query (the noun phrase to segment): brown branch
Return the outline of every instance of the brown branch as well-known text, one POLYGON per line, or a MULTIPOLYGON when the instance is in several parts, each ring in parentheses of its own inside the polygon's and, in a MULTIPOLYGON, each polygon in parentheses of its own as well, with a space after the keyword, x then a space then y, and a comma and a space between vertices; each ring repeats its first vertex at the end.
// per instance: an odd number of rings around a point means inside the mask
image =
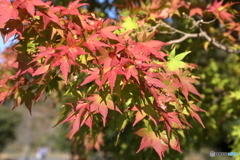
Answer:
POLYGON ((189 38, 193 38, 200 37, 197 35, 200 35, 195 33, 193 34, 186 33, 185 35, 184 33, 184 36, 178 39, 173 40, 166 42, 169 44, 175 44, 180 43, 188 39, 189 38))
POLYGON ((213 38, 209 36, 206 32, 201 29, 203 28, 199 28, 200 30, 200 36, 205 38, 206 40, 210 42, 215 46, 225 51, 233 53, 240 53, 240 50, 234 50, 226 46, 221 44, 218 42, 213 38))
POLYGON ((213 45, 218 48, 227 52, 235 53, 240 54, 240 50, 236 50, 229 48, 229 47, 222 44, 218 42, 212 37, 211 37, 201 28, 202 24, 209 24, 216 20, 215 19, 211 21, 207 22, 206 22, 202 20, 197 21, 187 15, 184 15, 193 22, 193 27, 197 27, 199 29, 199 33, 187 33, 183 31, 177 29, 163 22, 161 22, 157 25, 153 27, 149 28, 152 30, 156 30, 157 27, 162 26, 163 26, 169 29, 174 33, 174 32, 177 33, 184 35, 181 38, 169 41, 168 44, 177 44, 182 42, 190 38, 197 38, 201 37, 204 38, 213 45))

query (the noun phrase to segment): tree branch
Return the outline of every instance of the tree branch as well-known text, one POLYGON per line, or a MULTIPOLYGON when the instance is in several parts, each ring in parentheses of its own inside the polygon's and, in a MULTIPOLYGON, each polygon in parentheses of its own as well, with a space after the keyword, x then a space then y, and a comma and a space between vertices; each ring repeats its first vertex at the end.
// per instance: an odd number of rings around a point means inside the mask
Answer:
POLYGON ((193 38, 200 37, 197 35, 200 35, 195 33, 193 34, 186 33, 185 35, 184 33, 184 36, 178 39, 173 40, 166 42, 169 44, 175 44, 180 43, 188 39, 189 38, 193 38))
POLYGON ((177 44, 182 42, 190 38, 197 38, 201 37, 206 39, 208 41, 213 45, 218 48, 227 52, 235 53, 240 54, 240 50, 236 50, 229 48, 229 47, 219 43, 214 38, 209 36, 202 28, 202 24, 209 24, 216 20, 215 19, 211 21, 207 22, 206 22, 202 20, 197 21, 187 15, 184 15, 193 22, 193 27, 197 27, 199 29, 199 33, 187 33, 183 31, 177 29, 163 22, 161 22, 157 25, 151 28, 151 30, 156 30, 157 27, 162 26, 163 26, 171 30, 172 30, 173 33, 178 33, 184 35, 181 38, 169 41, 168 44, 177 44))

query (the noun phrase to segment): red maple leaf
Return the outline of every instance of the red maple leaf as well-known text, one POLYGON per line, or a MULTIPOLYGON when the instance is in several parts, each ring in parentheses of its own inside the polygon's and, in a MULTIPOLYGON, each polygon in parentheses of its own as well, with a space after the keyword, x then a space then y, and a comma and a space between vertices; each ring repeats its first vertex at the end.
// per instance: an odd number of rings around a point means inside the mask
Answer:
POLYGON ((212 5, 207 8, 206 11, 211 12, 216 15, 216 16, 221 18, 223 20, 227 20, 231 22, 233 22, 234 15, 233 15, 228 12, 227 11, 226 7, 228 7, 234 4, 238 3, 240 2, 230 3, 226 3, 225 5, 221 5, 223 4, 223 0, 222 0, 218 2, 218 0, 215 0, 212 5))
POLYGON ((175 150, 181 153, 182 153, 180 146, 179 140, 175 138, 171 138, 170 141, 170 147, 175 150))
MULTIPOLYGON (((145 112, 144 109, 146 109, 146 107, 140 108, 135 106, 130 110, 135 111, 137 111, 135 118, 135 120, 133 124, 134 127, 138 122, 142 120, 147 116, 149 116, 149 117, 156 126, 157 126, 157 123, 155 119, 150 115, 145 112)), ((149 107, 148 105, 147 107, 149 107)))
MULTIPOLYGON (((86 78, 85 79, 81 84, 81 86, 82 86, 95 80, 96 81, 98 80, 100 82, 99 77, 100 79, 100 70, 98 68, 94 68, 92 71, 91 69, 85 70, 81 70, 90 74, 91 75, 86 78)), ((97 82, 95 82, 99 85, 100 85, 102 84, 97 82)))
POLYGON ((38 68, 37 69, 33 74, 32 72, 32 76, 34 76, 46 73, 49 69, 49 65, 45 65, 43 66, 42 66, 38 68))
POLYGON ((103 75, 103 78, 101 82, 103 84, 105 84, 105 81, 108 80, 111 92, 111 95, 113 93, 113 89, 115 85, 116 77, 117 79, 117 74, 114 69, 110 71, 103 75))
POLYGON ((189 112, 193 119, 194 117, 203 127, 204 129, 205 127, 199 115, 195 112, 193 110, 189 109, 189 112))
POLYGON ((8 0, 0 0, 0 9, 1 7, 0 12, 0 28, 2 28, 5 22, 6 23, 10 18, 15 19, 18 17, 18 12, 17 8, 18 6, 15 1, 13 4, 8 0))
POLYGON ((5 30, 6 28, 6 32, 2 34, 5 36, 4 39, 4 43, 6 43, 9 39, 10 38, 18 34, 21 38, 22 34, 23 30, 24 30, 22 21, 21 21, 17 19, 11 19, 7 21, 4 27, 5 30))
POLYGON ((86 42, 83 43, 83 45, 87 47, 91 52, 95 53, 97 49, 99 49, 103 47, 107 47, 110 45, 106 45, 108 44, 102 42, 98 40, 95 40, 101 35, 97 34, 93 34, 91 35, 87 38, 86 42))
POLYGON ((151 54, 155 56, 157 58, 161 60, 165 61, 164 58, 166 56, 168 56, 164 53, 159 51, 162 47, 162 46, 167 45, 167 43, 155 40, 150 40, 152 41, 148 41, 143 43, 137 43, 135 47, 131 49, 133 50, 131 51, 134 55, 138 54, 143 53, 143 55, 148 57, 151 54))
POLYGON ((164 155, 164 153, 168 147, 168 145, 164 143, 164 142, 160 137, 156 136, 156 135, 153 131, 146 128, 142 128, 140 129, 136 132, 134 133, 136 134, 142 137, 143 137, 141 141, 140 147, 139 148, 136 153, 137 153, 143 149, 148 147, 152 146, 154 149, 158 154, 161 160, 164 155))
POLYGON ((202 94, 201 96, 200 94, 193 85, 193 83, 194 83, 198 82, 194 79, 190 77, 188 77, 189 73, 189 71, 185 71, 182 73, 180 73, 179 78, 182 84, 181 90, 183 94, 187 100, 188 102, 188 96, 189 92, 194 93, 192 94, 198 95, 198 96, 203 98, 202 94))
POLYGON ((107 26, 109 27, 104 27, 104 28, 100 30, 100 34, 104 39, 108 38, 113 39, 119 41, 120 41, 118 37, 114 34, 111 32, 122 27, 117 26, 107 26))
POLYGON ((3 91, 5 92, 1 92, 0 95, 0 104, 1 106, 7 97, 8 97, 9 91, 3 91))
POLYGON ((215 0, 212 5, 207 8, 208 13, 209 12, 213 12, 217 10, 221 7, 222 7, 223 0, 222 0, 218 2, 218 0, 215 0))
POLYGON ((68 8, 63 8, 62 13, 64 15, 70 14, 73 15, 80 15, 78 8, 85 5, 88 5, 88 3, 83 3, 79 4, 79 2, 82 0, 75 0, 77 1, 71 2, 69 3, 68 8))
POLYGON ((235 16, 229 13, 224 10, 220 11, 218 14, 219 16, 222 20, 226 20, 232 22, 234 21, 232 20, 235 16))
POLYGON ((67 59, 68 58, 63 57, 61 60, 60 69, 63 75, 65 82, 67 82, 69 69, 70 67, 69 63, 67 59))
POLYGON ((25 9, 30 13, 33 18, 35 14, 35 6, 42 6, 47 7, 49 6, 48 3, 46 3, 41 0, 22 0, 20 4, 20 7, 23 9, 25 9))
POLYGON ((181 127, 182 129, 182 124, 178 117, 177 116, 178 113, 174 112, 167 113, 166 111, 162 110, 161 115, 162 113, 162 117, 160 117, 159 122, 162 121, 164 121, 165 125, 165 126, 167 130, 168 137, 170 137, 170 135, 172 128, 173 122, 178 124, 180 129, 181 127))
POLYGON ((62 8, 58 7, 51 6, 50 8, 49 6, 47 13, 49 17, 50 15, 51 20, 56 23, 60 26, 61 26, 59 20, 59 18, 55 13, 59 12, 61 9, 62 8))
POLYGON ((44 61, 44 65, 46 65, 49 59, 54 56, 55 51, 56 53, 55 49, 51 48, 53 47, 38 46, 40 47, 36 47, 38 48, 40 53, 36 55, 32 55, 37 58, 34 58, 31 62, 27 63, 30 64, 34 62, 38 62, 39 59, 44 58, 45 58, 44 61))
MULTIPOLYGON (((72 126, 71 133, 69 137, 72 138, 76 132, 80 129, 81 125, 82 127, 84 123, 85 124, 89 117, 90 116, 88 116, 90 112, 88 111, 89 105, 88 103, 79 102, 79 103, 72 112, 69 113, 66 119, 61 122, 60 124, 70 121, 73 121, 72 126)), ((71 105, 73 108, 72 104, 68 104, 71 105)), ((91 127, 91 124, 90 125, 91 127)))
POLYGON ((202 9, 198 7, 194 8, 192 8, 189 13, 189 16, 194 16, 196 14, 201 15, 199 16, 203 17, 202 9))
POLYGON ((37 11, 36 14, 37 15, 41 16, 43 18, 44 24, 44 29, 45 29, 49 22, 52 21, 59 25, 61 27, 62 25, 60 24, 59 17, 55 14, 60 11, 61 11, 61 7, 56 7, 52 6, 47 9, 49 10, 42 12, 44 11, 37 11))
POLYGON ((129 66, 126 70, 125 75, 127 80, 129 80, 129 79, 131 76, 135 78, 140 85, 140 83, 138 77, 138 72, 134 65, 129 66))
POLYGON ((90 112, 97 111, 102 115, 103 124, 105 127, 106 121, 106 120, 108 113, 108 109, 115 110, 122 114, 122 113, 119 109, 113 102, 113 101, 109 99, 105 99, 105 100, 100 97, 99 95, 95 94, 94 94, 90 97, 86 98, 86 100, 89 100, 90 106, 90 112))
POLYGON ((70 45, 64 46, 66 45, 62 46, 55 49, 60 50, 62 50, 62 54, 65 55, 66 55, 74 61, 75 61, 78 55, 81 55, 88 54, 88 53, 84 51, 81 47, 73 46, 68 46, 70 45))
POLYGON ((163 88, 167 88, 167 86, 162 82, 158 79, 146 76, 144 77, 146 81, 146 84, 150 87, 163 88))
MULTIPOLYGON (((134 126, 140 121, 144 118, 145 118, 147 114, 142 110, 140 110, 142 111, 138 110, 135 117, 135 122, 134 120, 133 126, 134 126)), ((132 110, 133 110, 133 109, 132 108, 132 110)))
MULTIPOLYGON (((70 67, 70 65, 78 65, 75 61, 78 55, 88 54, 81 48, 76 46, 77 47, 73 47, 76 45, 66 46, 64 46, 66 45, 55 48, 55 50, 61 51, 59 52, 52 53, 53 49, 52 51, 51 48, 49 48, 51 51, 46 52, 43 54, 40 53, 41 56, 43 56, 47 55, 49 59, 49 57, 55 56, 55 58, 51 64, 51 68, 52 67, 60 66, 60 69, 63 75, 65 82, 67 82, 68 74, 70 67)), ((37 57, 38 60, 41 57, 37 57)), ((35 59, 34 61, 36 61, 35 59)))
POLYGON ((117 54, 114 52, 108 52, 106 49, 102 54, 102 55, 98 57, 98 61, 95 63, 102 64, 103 64, 103 74, 101 82, 101 84, 106 84, 104 83, 108 80, 111 91, 111 94, 113 91, 113 87, 114 89, 116 79, 118 74, 120 74, 124 75, 124 73, 121 68, 122 67, 119 60, 118 59, 117 54))
POLYGON ((89 134, 87 134, 84 138, 84 146, 86 150, 86 153, 90 153, 88 152, 94 148, 98 151, 100 151, 100 147, 101 145, 104 146, 104 143, 103 138, 104 134, 101 132, 100 132, 97 137, 98 138, 94 137, 96 138, 93 137, 89 134))
POLYGON ((78 65, 78 64, 66 55, 60 52, 61 53, 56 53, 52 55, 55 55, 56 57, 51 64, 51 68, 52 67, 60 66, 60 69, 63 75, 63 76, 65 83, 67 83, 68 75, 69 70, 71 65, 78 65))

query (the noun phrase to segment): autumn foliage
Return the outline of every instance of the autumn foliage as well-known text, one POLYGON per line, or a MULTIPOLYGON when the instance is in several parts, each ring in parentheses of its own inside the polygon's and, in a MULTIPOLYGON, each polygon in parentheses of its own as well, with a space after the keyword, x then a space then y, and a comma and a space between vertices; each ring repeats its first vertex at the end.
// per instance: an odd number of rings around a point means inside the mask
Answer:
MULTIPOLYGON (((42 96, 59 94, 66 99, 58 123, 72 122, 72 128, 69 135, 70 139, 79 132, 87 132, 83 135, 90 136, 93 130, 98 133, 111 121, 119 118, 123 119, 116 127, 119 132, 124 130, 126 124, 131 123, 136 135, 142 137, 138 151, 148 147, 153 147, 161 159, 168 147, 181 152, 178 130, 186 130, 192 127, 186 117, 192 117, 205 127, 198 114, 202 109, 197 106, 198 98, 202 97, 194 87, 198 77, 191 75, 191 70, 196 68, 196 65, 183 62, 183 58, 191 52, 178 53, 175 48, 169 51, 163 48, 174 43, 154 40, 154 34, 160 30, 149 26, 150 21, 163 22, 166 18, 170 18, 175 15, 180 16, 179 9, 183 8, 189 10, 187 16, 192 17, 196 15, 202 17, 206 14, 211 14, 222 23, 234 24, 234 15, 227 11, 233 3, 222 5, 222 1, 216 1, 204 10, 198 7, 192 7, 191 3, 179 0, 163 1, 154 0, 149 3, 127 1, 127 6, 117 5, 124 15, 126 8, 133 12, 140 5, 142 10, 139 14, 123 16, 116 20, 98 18, 92 13, 85 12, 87 4, 77 0, 69 4, 67 8, 62 6, 55 6, 48 2, 44 2, 40 0, 16 0, 12 2, 8 0, 0 0, 0 31, 5 42, 14 36, 17 42, 10 51, 16 54, 15 61, 8 65, 8 73, 3 74, 0 83, 0 100, 2 104, 10 96, 14 101, 14 107, 24 104, 31 111, 32 104, 38 101, 42 96), (89 130, 81 130, 82 126, 87 126, 89 130)), ((166 30, 166 25, 162 24, 163 30, 166 30)))

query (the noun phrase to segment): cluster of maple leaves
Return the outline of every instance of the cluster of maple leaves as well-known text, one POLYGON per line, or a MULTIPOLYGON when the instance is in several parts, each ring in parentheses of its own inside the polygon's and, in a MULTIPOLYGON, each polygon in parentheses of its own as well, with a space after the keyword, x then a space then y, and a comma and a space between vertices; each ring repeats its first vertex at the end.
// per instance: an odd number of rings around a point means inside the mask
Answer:
MULTIPOLYGON (((197 112, 202 111, 195 103, 195 99, 189 97, 190 93, 202 97, 193 85, 196 77, 190 75, 190 70, 196 66, 182 62, 182 59, 190 52, 186 52, 176 55, 174 48, 169 54, 160 51, 162 47, 169 44, 156 40, 152 40, 154 33, 150 33, 146 30, 136 34, 136 26, 132 27, 109 19, 96 18, 94 14, 80 12, 79 7, 89 5, 78 0, 71 3, 67 7, 51 5, 51 2, 44 2, 40 0, 16 0, 12 2, 8 0, 0 0, 0 30, 5 42, 14 36, 18 41, 13 48, 16 58, 9 66, 14 72, 4 75, 0 83, 0 100, 2 104, 10 95, 14 99, 15 107, 24 104, 31 110, 32 103, 38 101, 46 91, 60 90, 61 79, 66 89, 64 95, 70 97, 65 106, 71 106, 71 111, 64 114, 59 123, 72 122, 70 138, 74 136, 84 124, 94 131, 94 126, 98 125, 100 120, 104 126, 115 117, 111 114, 115 112, 125 116, 127 121, 137 128, 140 121, 143 126, 134 133, 142 137, 141 143, 138 152, 147 147, 152 146, 161 158, 168 147, 181 152, 180 145, 177 134, 177 130, 192 127, 187 121, 186 116, 190 115, 204 126, 197 112), (135 119, 132 123, 130 119, 135 119)), ((180 7, 186 5, 184 1, 172 1, 170 7, 152 14, 150 17, 163 19, 168 17, 180 7)), ((231 21, 232 16, 223 9, 219 10, 223 2, 215 1, 213 5, 209 7, 208 11, 223 19, 231 21)), ((163 6, 162 2, 155 0, 148 6, 141 4, 143 8, 155 9, 163 6)), ((190 11, 191 16, 197 14, 202 15, 202 9, 195 8, 190 11)), ((129 6, 133 7, 137 4, 128 2, 129 6)), ((143 22, 139 21, 137 27, 143 26, 143 22)), ((123 130, 126 124, 122 124, 119 130, 123 130)))

